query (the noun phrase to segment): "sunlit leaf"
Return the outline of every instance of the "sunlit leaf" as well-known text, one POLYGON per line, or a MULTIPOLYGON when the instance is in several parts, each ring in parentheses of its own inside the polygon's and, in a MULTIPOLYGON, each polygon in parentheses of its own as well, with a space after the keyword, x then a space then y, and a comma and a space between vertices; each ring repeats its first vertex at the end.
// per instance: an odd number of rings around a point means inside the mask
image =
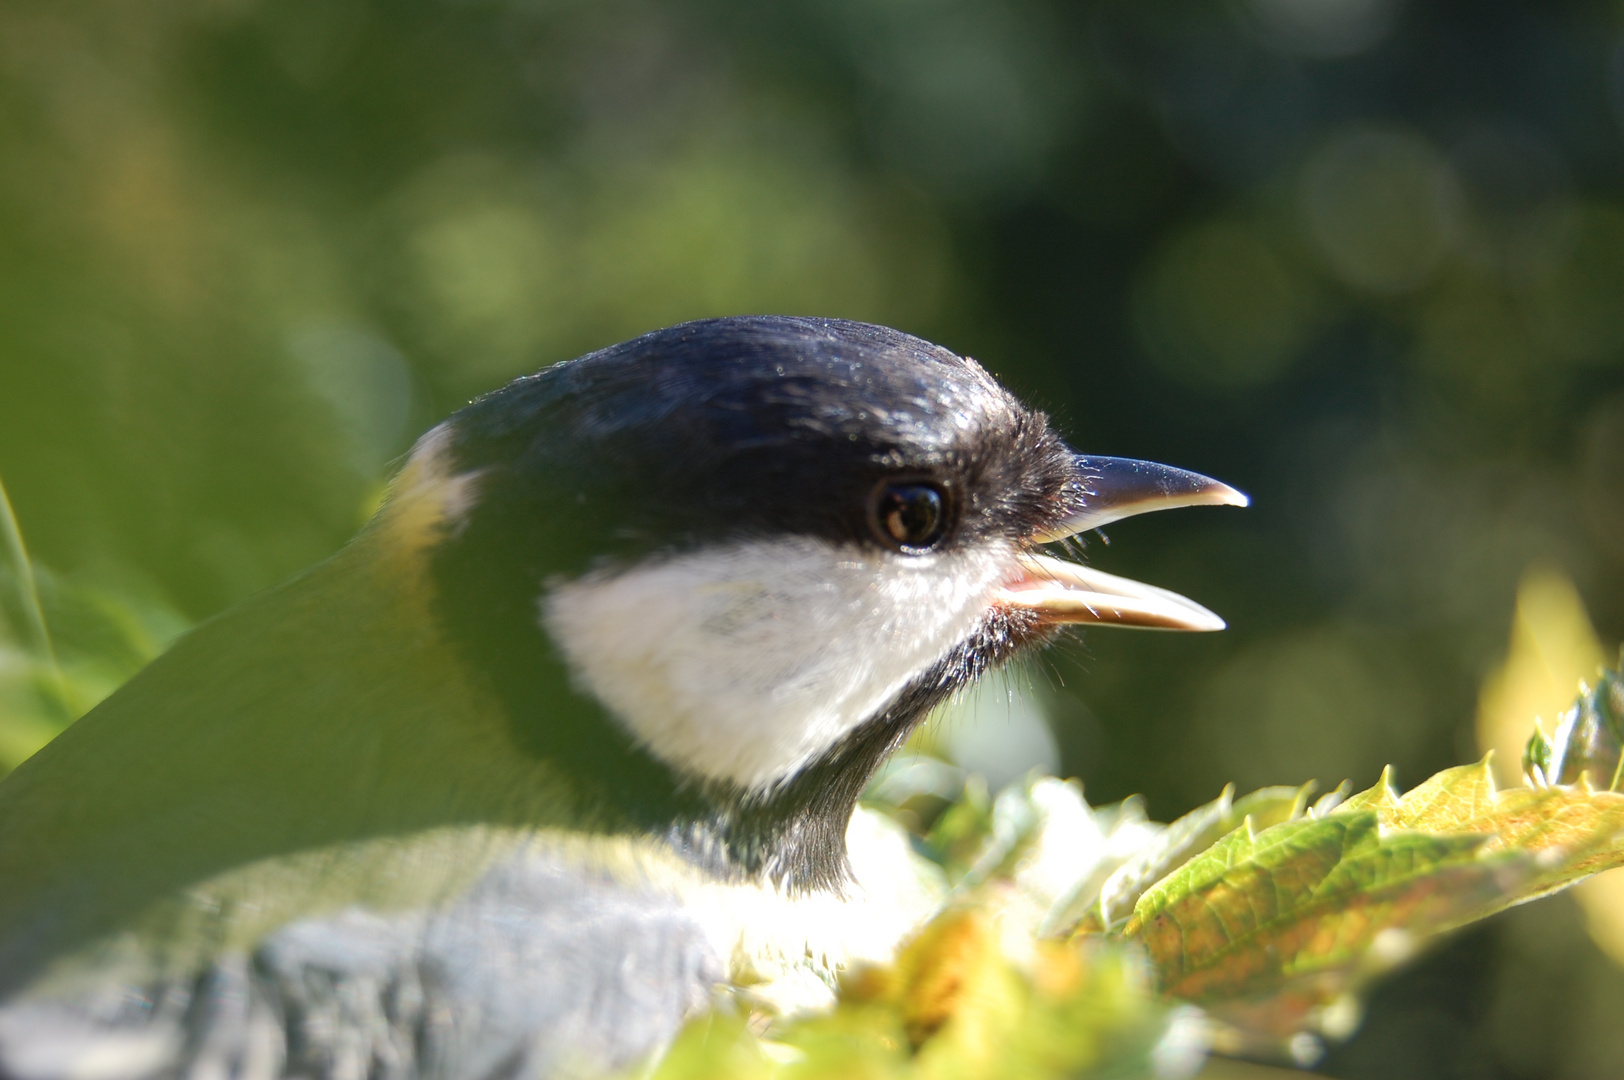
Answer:
POLYGON ((1481 763, 1444 770, 1397 800, 1375 810, 1384 828, 1442 833, 1475 833, 1488 835, 1483 854, 1514 851, 1541 855, 1536 873, 1496 905, 1493 910, 1549 893, 1581 878, 1624 863, 1624 794, 1592 791, 1586 786, 1521 787, 1497 790, 1487 758, 1481 763))
POLYGON ((1202 1005, 1252 1035, 1285 1038, 1305 1028, 1329 1029, 1338 1003, 1349 1001, 1370 979, 1413 955, 1429 939, 1507 907, 1559 889, 1624 861, 1624 795, 1576 786, 1497 789, 1487 760, 1439 773, 1401 797, 1394 791, 1390 769, 1375 785, 1325 812, 1263 828, 1252 818, 1144 892, 1122 933, 1146 945, 1164 995, 1202 1005))
POLYGON ((1292 980, 1333 971, 1359 973, 1377 936, 1386 930, 1458 924, 1528 873, 1519 857, 1480 858, 1485 837, 1400 833, 1384 837, 1376 813, 1367 811, 1289 822, 1256 832, 1245 824, 1143 895, 1124 932, 1148 948, 1166 994, 1201 1003, 1279 992, 1292 980))
POLYGON ((1234 801, 1232 784, 1214 801, 1192 811, 1169 825, 1149 844, 1115 871, 1099 889, 1097 910, 1090 913, 1090 922, 1080 929, 1089 930, 1115 927, 1132 912, 1135 904, 1146 889, 1250 817, 1255 827, 1265 827, 1300 816, 1311 788, 1267 787, 1234 801))

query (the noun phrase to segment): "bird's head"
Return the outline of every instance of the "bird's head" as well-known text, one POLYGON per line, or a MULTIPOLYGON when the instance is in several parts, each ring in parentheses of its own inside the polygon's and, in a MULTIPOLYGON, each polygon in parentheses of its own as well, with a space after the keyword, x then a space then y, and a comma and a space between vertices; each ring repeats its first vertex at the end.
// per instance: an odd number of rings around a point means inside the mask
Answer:
POLYGON ((444 509, 430 559, 442 622, 471 664, 487 673, 511 712, 525 751, 557 759, 603 803, 646 826, 680 818, 690 837, 699 820, 733 861, 811 883, 838 874, 838 835, 870 773, 938 703, 990 667, 1072 623, 1217 630, 1219 619, 1182 597, 1041 554, 1042 545, 1141 511, 1192 504, 1245 504, 1239 492, 1201 476, 1137 461, 1079 456, 975 362, 892 329, 832 320, 750 317, 702 321, 659 331, 521 379, 463 409, 421 442, 411 469, 443 479, 444 509))

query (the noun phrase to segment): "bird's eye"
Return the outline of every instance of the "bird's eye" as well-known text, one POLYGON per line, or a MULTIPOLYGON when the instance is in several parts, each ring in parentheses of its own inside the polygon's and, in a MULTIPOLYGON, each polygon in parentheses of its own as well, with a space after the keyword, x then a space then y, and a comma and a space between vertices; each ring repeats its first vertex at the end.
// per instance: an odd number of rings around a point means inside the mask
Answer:
POLYGON ((945 534, 948 522, 947 501, 944 492, 936 485, 925 483, 889 483, 880 487, 876 495, 874 509, 874 524, 882 539, 910 554, 920 553, 933 547, 945 534))

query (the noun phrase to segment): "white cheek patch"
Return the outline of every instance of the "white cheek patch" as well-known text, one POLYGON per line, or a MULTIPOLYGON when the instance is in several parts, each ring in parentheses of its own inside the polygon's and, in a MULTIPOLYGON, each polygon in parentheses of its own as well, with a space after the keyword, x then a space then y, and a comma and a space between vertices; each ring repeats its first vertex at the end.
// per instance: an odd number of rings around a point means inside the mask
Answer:
POLYGON ((542 622, 568 661, 580 686, 601 701, 645 748, 664 761, 700 776, 759 790, 789 777, 874 714, 911 681, 967 637, 985 614, 995 587, 1013 569, 1013 549, 1002 543, 953 554, 905 556, 791 537, 704 550, 616 573, 593 573, 553 588, 541 599, 542 622))

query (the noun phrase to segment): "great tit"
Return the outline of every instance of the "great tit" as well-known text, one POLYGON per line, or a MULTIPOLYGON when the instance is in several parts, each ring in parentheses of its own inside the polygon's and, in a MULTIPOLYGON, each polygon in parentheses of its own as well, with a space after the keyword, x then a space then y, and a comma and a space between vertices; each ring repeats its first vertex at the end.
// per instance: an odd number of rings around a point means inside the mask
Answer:
POLYGON ((524 1077, 622 1069, 658 1053, 685 1019, 726 995, 775 981, 823 986, 854 955, 888 950, 909 927, 876 894, 896 886, 906 849, 853 819, 864 784, 932 709, 985 671, 1075 623, 1211 631, 1222 621, 1188 599, 1042 553, 1041 546, 1143 511, 1198 504, 1245 504, 1244 495, 1207 477, 1145 462, 1079 455, 972 360, 892 329, 837 320, 743 316, 678 325, 549 368, 472 402, 416 442, 375 519, 331 560, 199 627, 0 784, 0 1075, 18 1080, 136 1080, 148 1077, 524 1077))

